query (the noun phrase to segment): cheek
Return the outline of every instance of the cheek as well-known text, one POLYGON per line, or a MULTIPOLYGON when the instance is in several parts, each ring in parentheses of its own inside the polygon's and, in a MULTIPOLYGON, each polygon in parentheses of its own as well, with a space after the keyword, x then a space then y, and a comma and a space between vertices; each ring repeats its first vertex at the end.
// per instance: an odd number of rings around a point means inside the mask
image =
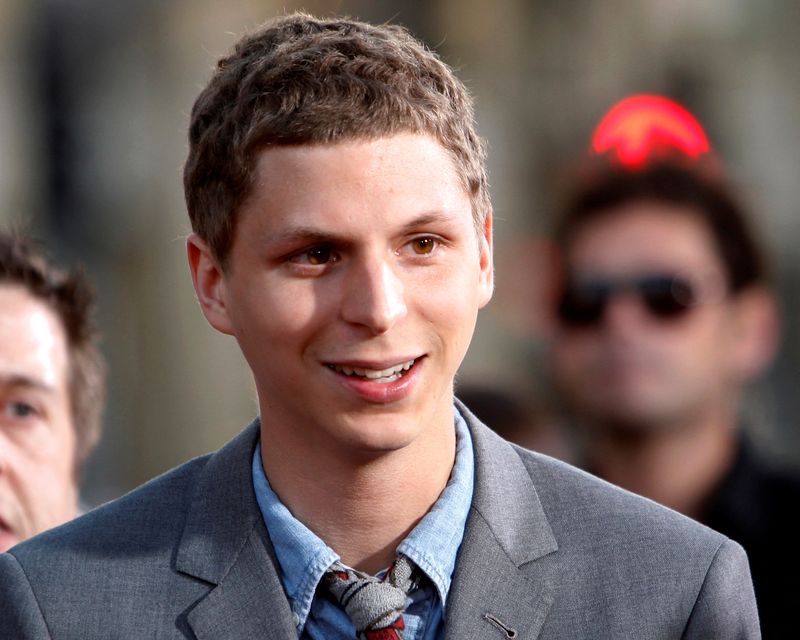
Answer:
POLYGON ((682 328, 682 331, 676 331, 674 338, 669 346, 665 351, 666 357, 672 356, 685 362, 687 366, 698 370, 715 368, 726 361, 730 349, 732 337, 729 324, 722 318, 710 314, 696 318, 693 324, 682 328))
POLYGON ((36 434, 35 442, 20 443, 12 449, 9 461, 9 473, 16 477, 12 481, 17 487, 20 502, 40 528, 51 526, 73 516, 77 503, 77 488, 73 472, 74 468, 75 444, 74 434, 68 426, 64 424, 63 429, 52 429, 47 426, 42 426, 42 434, 36 434))
POLYGON ((589 341, 575 336, 555 338, 550 358, 553 374, 560 378, 572 378, 588 371, 587 367, 596 356, 592 355, 597 351, 589 341))
MULTIPOLYGON (((287 286, 283 283, 264 282, 251 284, 243 294, 237 295, 237 302, 231 306, 231 315, 236 337, 241 341, 253 340, 263 343, 265 338, 273 339, 280 337, 288 339, 307 330, 314 325, 322 314, 323 305, 321 298, 312 286, 287 286)), ((307 285, 310 283, 299 283, 299 285, 307 285)))
POLYGON ((301 364, 301 358, 315 343, 328 334, 333 312, 326 304, 324 296, 316 293, 312 287, 286 287, 279 289, 274 289, 267 294, 251 298, 247 307, 240 305, 232 316, 235 337, 244 356, 257 378, 263 381, 268 380, 289 384, 297 383, 297 369, 301 364))
POLYGON ((458 261, 454 261, 442 269, 432 269, 416 282, 416 290, 432 304, 442 301, 442 305, 468 313, 472 311, 476 313, 484 299, 485 292, 480 283, 480 271, 478 265, 473 258, 469 259, 462 257, 458 261))
POLYGON ((477 317, 479 306, 478 292, 475 281, 461 273, 458 277, 441 276, 437 278, 426 279, 416 284, 413 289, 407 289, 407 299, 410 292, 413 297, 414 305, 420 315, 427 318, 432 322, 452 332, 472 331, 477 317))
POLYGON ((63 418, 58 425, 52 425, 47 431, 46 435, 36 453, 36 462, 41 469, 43 474, 47 474, 56 480, 72 482, 76 446, 75 435, 67 418, 63 418))

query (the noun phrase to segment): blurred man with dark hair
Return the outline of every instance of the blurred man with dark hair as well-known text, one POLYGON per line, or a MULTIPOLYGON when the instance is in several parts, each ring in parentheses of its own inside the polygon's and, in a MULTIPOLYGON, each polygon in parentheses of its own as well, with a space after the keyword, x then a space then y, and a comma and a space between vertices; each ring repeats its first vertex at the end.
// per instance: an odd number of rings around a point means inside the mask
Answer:
POLYGON ((552 351, 552 369, 557 386, 583 429, 585 465, 604 479, 678 510, 739 541, 749 554, 764 637, 779 637, 795 625, 791 613, 800 594, 794 576, 800 565, 789 552, 799 535, 793 513, 800 496, 800 482, 761 463, 739 426, 744 388, 770 364, 778 339, 778 318, 765 259, 739 203, 718 168, 675 156, 633 168, 611 162, 594 166, 574 188, 559 223, 557 238, 563 253, 564 279, 556 311, 559 325, 552 351))
POLYGON ((0 551, 76 516, 78 509, 78 485, 83 464, 99 438, 104 386, 104 365, 96 343, 96 334, 91 315, 93 296, 89 283, 80 272, 66 274, 54 268, 39 249, 19 235, 0 233, 0 551))

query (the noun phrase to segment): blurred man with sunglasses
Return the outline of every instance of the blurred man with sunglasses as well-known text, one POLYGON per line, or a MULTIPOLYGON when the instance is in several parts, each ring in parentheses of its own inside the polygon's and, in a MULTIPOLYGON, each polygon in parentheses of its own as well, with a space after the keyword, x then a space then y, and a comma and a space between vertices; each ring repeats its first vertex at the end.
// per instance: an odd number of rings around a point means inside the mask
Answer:
POLYGON ((763 256, 741 208, 723 178, 702 165, 676 160, 662 160, 637 169, 611 163, 593 169, 572 195, 562 215, 557 234, 563 257, 563 281, 556 309, 558 329, 550 356, 556 385, 583 428, 585 465, 602 478, 694 517, 743 544, 750 558, 764 637, 781 637, 790 622, 789 613, 800 592, 786 564, 800 565, 786 556, 787 547, 798 534, 791 513, 800 498, 800 482, 762 465, 738 428, 744 387, 771 362, 778 336, 777 314, 763 256))

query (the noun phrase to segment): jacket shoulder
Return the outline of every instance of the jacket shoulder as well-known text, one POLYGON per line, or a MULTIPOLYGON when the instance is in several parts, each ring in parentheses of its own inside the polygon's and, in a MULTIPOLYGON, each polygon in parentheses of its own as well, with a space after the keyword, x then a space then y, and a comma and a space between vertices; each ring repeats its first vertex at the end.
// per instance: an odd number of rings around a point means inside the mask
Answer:
POLYGON ((528 472, 557 538, 566 542, 574 540, 588 541, 599 533, 607 543, 614 540, 623 540, 634 549, 637 543, 646 544, 649 551, 654 551, 658 545, 673 548, 679 543, 713 554, 726 541, 726 537, 689 518, 653 501, 625 490, 564 462, 514 446, 528 472), (582 526, 575 528, 575 522, 580 522, 582 526))
MULTIPOLYGON (((257 508, 251 494, 250 462, 260 426, 257 420, 217 452, 183 464, 122 497, 97 508, 69 523, 44 533, 16 547, 0 557, 0 602, 4 603, 0 617, 0 637, 51 637, 39 633, 43 625, 59 638, 106 638, 110 629, 134 629, 138 637, 185 637, 188 611, 228 574, 255 528, 257 508)), ((259 531, 250 549, 263 549, 265 532, 259 531)))
MULTIPOLYGON (((723 535, 691 519, 652 501, 631 493, 560 461, 517 448, 517 452, 529 473, 557 542, 562 560, 562 577, 572 599, 584 603, 585 615, 591 617, 593 611, 608 627, 609 637, 619 637, 624 628, 640 628, 643 637, 667 637, 664 630, 672 629, 684 638, 760 638, 758 619, 747 557, 741 546, 723 535), (638 618, 631 616, 630 606, 637 608, 638 618), (613 634, 616 625, 609 620, 623 621, 613 634), (581 568, 573 573, 570 568, 581 568)), ((560 616, 554 611, 552 623, 560 616)))
MULTIPOLYGON (((149 482, 137 489, 66 524, 41 534, 0 555, 0 601, 5 603, 0 616, 0 637, 49 638, 57 630, 57 637, 72 638, 103 637, 95 627, 129 625, 135 610, 150 605, 163 614, 171 600, 184 601, 201 596, 206 588, 176 579, 171 567, 175 548, 182 531, 193 483, 206 464, 208 456, 189 462, 149 482), (88 608, 94 609, 94 622, 89 624, 86 617, 88 608)), ((154 614, 142 628, 159 624, 162 616, 154 614)))
POLYGON ((38 535, 14 547, 9 551, 28 572, 39 566, 52 571, 54 563, 77 557, 123 557, 129 552, 137 556, 173 545, 183 526, 192 486, 210 457, 211 454, 190 461, 151 480, 121 497, 104 504, 65 524, 38 535))

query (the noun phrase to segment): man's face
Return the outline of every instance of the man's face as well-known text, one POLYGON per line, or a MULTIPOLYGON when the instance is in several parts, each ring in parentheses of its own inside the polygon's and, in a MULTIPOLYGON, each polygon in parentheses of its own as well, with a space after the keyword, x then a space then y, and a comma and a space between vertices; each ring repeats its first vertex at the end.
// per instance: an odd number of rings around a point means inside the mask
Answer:
POLYGON ((643 282, 642 277, 669 276, 690 284, 697 296, 696 305, 668 316, 649 309, 641 294, 631 287, 621 287, 608 301, 600 319, 582 326, 562 322, 551 353, 554 378, 569 403, 591 423, 604 423, 637 428, 658 428, 662 425, 676 425, 730 401, 732 389, 739 383, 734 356, 737 325, 736 302, 726 295, 724 271, 709 229, 689 211, 665 204, 632 203, 580 226, 565 253, 566 267, 576 281, 613 282, 643 282))
POLYGON ((479 309, 490 299, 492 288, 490 218, 481 237, 476 234, 469 200, 448 153, 429 136, 405 134, 369 141, 355 141, 326 145, 271 148, 261 153, 254 190, 241 209, 227 271, 220 273, 196 237, 189 242, 190 260, 199 297, 209 321, 219 330, 235 335, 256 379, 265 433, 281 434, 283 444, 293 440, 298 447, 344 447, 347 451, 378 452, 394 450, 410 444, 433 423, 452 425, 452 384, 471 338, 479 309))
POLYGON ((19 542, 76 516, 78 492, 74 475, 75 439, 71 416, 68 383, 68 353, 64 332, 54 313, 20 286, 0 284, 0 552, 19 542))

